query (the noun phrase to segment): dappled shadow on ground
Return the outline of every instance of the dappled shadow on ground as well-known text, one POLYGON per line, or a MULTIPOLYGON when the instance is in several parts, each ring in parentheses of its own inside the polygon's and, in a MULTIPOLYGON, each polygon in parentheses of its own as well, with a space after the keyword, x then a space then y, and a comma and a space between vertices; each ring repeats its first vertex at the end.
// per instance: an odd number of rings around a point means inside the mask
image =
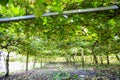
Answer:
POLYGON ((35 69, 37 70, 32 70, 16 74, 10 76, 5 78, 6 77, 1 77, 0 80, 118 80, 120 79, 119 75, 120 77, 119 73, 114 70, 85 70, 81 69, 71 70, 72 71, 68 70, 64 70, 66 71, 62 70, 62 71, 57 69, 35 69))
POLYGON ((67 63, 62 64, 64 63, 50 63, 48 64, 47 64, 43 67, 45 68, 40 68, 33 70, 31 70, 27 71, 14 74, 13 74, 8 77, 0 77, 0 80, 119 80, 120 78, 120 69, 119 65, 115 66, 112 66, 111 64, 111 68, 109 64, 108 68, 106 65, 104 68, 97 68, 96 66, 94 67, 89 66, 89 68, 78 68, 71 66, 71 67, 69 66, 68 68, 68 65, 64 65, 67 63))

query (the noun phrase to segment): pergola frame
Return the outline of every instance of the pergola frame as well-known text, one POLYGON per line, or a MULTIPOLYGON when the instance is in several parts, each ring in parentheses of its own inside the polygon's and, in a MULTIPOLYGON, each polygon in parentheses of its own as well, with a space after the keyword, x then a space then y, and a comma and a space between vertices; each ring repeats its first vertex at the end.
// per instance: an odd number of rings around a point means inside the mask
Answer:
MULTIPOLYGON (((112 6, 110 6, 104 7, 95 8, 81 9, 75 10, 63 11, 62 15, 63 13, 63 15, 72 14, 80 13, 80 14, 84 13, 95 12, 102 11, 113 10, 117 9, 116 10, 120 8, 116 5, 112 6)), ((10 22, 24 20, 33 19, 37 18, 33 15, 25 15, 27 16, 22 16, 7 18, 0 18, 0 23, 3 23, 10 22)), ((50 16, 54 16, 59 15, 59 12, 49 12, 51 13, 46 13, 41 16, 45 17, 50 16)))

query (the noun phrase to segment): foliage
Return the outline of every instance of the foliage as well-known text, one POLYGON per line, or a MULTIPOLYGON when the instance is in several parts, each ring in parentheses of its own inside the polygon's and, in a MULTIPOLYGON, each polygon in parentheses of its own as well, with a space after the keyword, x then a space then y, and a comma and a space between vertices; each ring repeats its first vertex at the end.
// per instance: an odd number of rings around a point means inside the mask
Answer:
MULTIPOLYGON (((93 8, 107 6, 114 5, 114 0, 94 1, 90 2, 90 0, 38 0, 0 0, 0 17, 9 17, 25 15, 33 14, 38 18, 25 21, 25 20, 17 22, 4 23, 0 24, 0 47, 1 49, 5 48, 8 50, 12 51, 14 50, 19 52, 19 53, 24 55, 25 53, 29 52, 29 55, 32 56, 36 55, 39 56, 46 56, 47 54, 47 57, 52 56, 67 56, 72 55, 76 56, 76 53, 81 55, 81 48, 84 48, 85 52, 85 55, 94 55, 92 56, 101 55, 106 55, 107 53, 111 54, 115 54, 120 52, 119 49, 120 45, 120 17, 120 10, 113 10, 97 12, 92 13, 78 14, 62 15, 62 12, 66 10, 80 9, 89 8, 93 8), (43 17, 41 15, 48 12, 59 12, 59 16, 43 17)), ((58 74, 54 76, 61 76, 61 74, 58 74)), ((120 1, 117 1, 118 5, 120 4, 120 1)))
POLYGON ((58 73, 54 73, 52 79, 53 80, 63 80, 61 79, 69 80, 70 76, 70 73, 64 72, 60 72, 58 73))
MULTIPOLYGON (((107 0, 104 2, 100 1, 102 2, 93 1, 92 4, 90 1, 76 0, 71 0, 73 1, 67 0, 68 1, 64 0, 60 1, 61 0, 52 0, 54 1, 48 0, 8 0, 10 1, 6 0, 6 3, 0 2, 2 6, 0 11, 1 17, 19 16, 22 15, 30 14, 34 13, 37 17, 40 17, 34 20, 24 21, 12 23, 8 24, 9 25, 3 24, 0 26, 4 26, 0 28, 1 32, 1 36, 7 33, 7 30, 11 30, 10 34, 8 34, 9 37, 9 35, 13 36, 12 32, 13 33, 18 36, 17 37, 15 41, 16 41, 18 46, 24 46, 24 47, 29 45, 29 50, 31 50, 35 55, 38 51, 38 54, 42 48, 43 51, 47 45, 46 51, 47 49, 51 50, 59 48, 65 49, 69 49, 69 50, 74 47, 80 48, 78 47, 85 47, 83 48, 89 49, 95 41, 99 41, 98 46, 99 44, 98 48, 102 45, 105 45, 111 43, 114 41, 114 37, 117 36, 118 36, 118 42, 119 40, 119 30, 120 26, 118 25, 119 23, 118 17, 120 16, 118 13, 120 12, 118 11, 112 11, 114 10, 99 12, 101 13, 94 13, 80 14, 62 15, 50 17, 42 17, 40 16, 44 13, 47 12, 51 12, 56 11, 62 13, 63 10, 69 10, 81 8, 85 8, 96 7, 107 6, 111 5, 111 2, 113 4, 112 0, 107 0), (39 38, 43 40, 45 42, 37 42, 36 38, 39 38), (49 46, 47 46, 48 44, 49 42, 49 46), (50 46, 54 44, 54 46, 50 46), (7 27, 8 25, 9 27, 9 28, 7 27), (5 30, 6 32, 3 31, 5 30), (32 44, 31 42, 32 40, 32 44)), ((4 42, 1 44, 5 45, 6 43, 6 41, 1 40, 4 42)), ((12 39, 12 37, 9 38, 12 39)))

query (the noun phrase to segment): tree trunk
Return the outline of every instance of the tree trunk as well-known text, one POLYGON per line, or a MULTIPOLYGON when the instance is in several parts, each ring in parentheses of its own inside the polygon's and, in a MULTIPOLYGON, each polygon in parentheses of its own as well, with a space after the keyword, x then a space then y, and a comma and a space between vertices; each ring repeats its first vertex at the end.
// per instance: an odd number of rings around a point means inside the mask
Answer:
POLYGON ((100 57, 101 65, 103 65, 103 59, 101 55, 100 57))
POLYGON ((26 58, 26 71, 28 71, 28 65, 29 53, 27 51, 26 58))
POLYGON ((66 58, 66 62, 69 63, 69 60, 67 56, 66 58))
POLYGON ((71 56, 69 55, 67 55, 67 62, 68 66, 71 65, 72 61, 71 60, 71 56))
MULTIPOLYGON (((46 65, 47 61, 46 57, 45 56, 44 61, 46 65)), ((52 59, 51 62, 53 62, 52 59)))
POLYGON ((82 49, 81 55, 82 67, 83 69, 85 64, 84 61, 84 49, 82 49))
POLYGON ((120 61, 120 59, 118 55, 116 54, 118 53, 115 54, 118 61, 120 61))
POLYGON ((93 57, 93 55, 90 55, 91 60, 91 64, 94 64, 93 57))
POLYGON ((73 56, 69 55, 69 64, 72 65, 73 65, 73 62, 72 57, 73 56))
POLYGON ((72 63, 72 59, 70 54, 69 56, 68 60, 69 58, 69 63, 72 63))
POLYGON ((42 58, 41 56, 41 63, 40 61, 41 64, 40 65, 42 69, 42 61, 43 63, 42 58))
POLYGON ((72 56, 73 62, 72 62, 75 67, 76 65, 75 55, 72 56))
POLYGON ((93 59, 96 65, 98 64, 97 56, 96 56, 94 52, 94 48, 98 42, 97 40, 92 46, 92 51, 93 59))
MULTIPOLYGON (((46 64, 46 58, 44 56, 43 61, 43 63, 46 64)), ((51 61, 52 63, 52 60, 51 61)))
POLYGON ((109 55, 108 51, 106 55, 107 61, 108 66, 110 64, 109 59, 109 55))
POLYGON ((6 72, 5 77, 8 77, 9 75, 9 56, 10 52, 9 51, 6 57, 6 72))
POLYGON ((33 69, 35 69, 36 63, 36 56, 35 54, 34 59, 33 69))
POLYGON ((97 64, 98 64, 97 56, 95 54, 93 50, 92 51, 93 59, 96 65, 97 64))

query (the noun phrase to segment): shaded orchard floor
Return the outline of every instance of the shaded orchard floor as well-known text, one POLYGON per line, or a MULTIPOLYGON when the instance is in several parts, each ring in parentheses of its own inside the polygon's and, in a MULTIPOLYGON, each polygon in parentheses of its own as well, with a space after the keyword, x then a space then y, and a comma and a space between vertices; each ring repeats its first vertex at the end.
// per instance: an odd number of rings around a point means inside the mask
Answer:
POLYGON ((14 74, 10 75, 10 76, 5 78, 4 76, 0 78, 0 80, 119 80, 120 78, 120 69, 119 65, 117 66, 112 67, 112 66, 108 68, 109 67, 103 68, 105 69, 100 68, 102 69, 95 68, 97 67, 87 68, 76 68, 68 66, 64 64, 47 64, 44 68, 40 68, 33 70, 31 70, 27 71, 14 74))
POLYGON ((55 69, 35 69, 37 70, 32 70, 16 74, 10 76, 5 78, 6 77, 1 77, 0 80, 57 80, 58 78, 62 78, 59 80, 83 80, 81 79, 88 80, 97 80, 95 79, 100 80, 119 80, 119 77, 117 77, 108 71, 106 70, 101 70, 100 72, 95 70, 79 70, 81 69, 73 70, 69 70, 63 71, 55 69), (63 78, 65 79, 62 79, 63 78))

